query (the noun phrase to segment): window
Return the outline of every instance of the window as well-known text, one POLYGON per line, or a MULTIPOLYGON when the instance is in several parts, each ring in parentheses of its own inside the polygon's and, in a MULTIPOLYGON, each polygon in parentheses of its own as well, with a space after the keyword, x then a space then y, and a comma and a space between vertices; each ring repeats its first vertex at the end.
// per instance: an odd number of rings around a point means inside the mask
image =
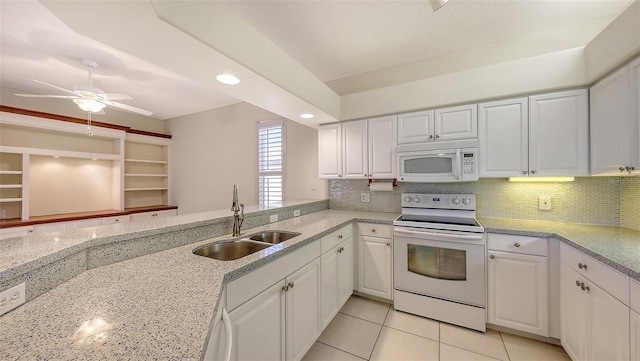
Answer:
POLYGON ((282 204, 284 193, 283 183, 284 175, 284 148, 285 144, 284 139, 284 119, 273 121, 267 121, 258 123, 258 186, 259 205, 263 205, 282 204))

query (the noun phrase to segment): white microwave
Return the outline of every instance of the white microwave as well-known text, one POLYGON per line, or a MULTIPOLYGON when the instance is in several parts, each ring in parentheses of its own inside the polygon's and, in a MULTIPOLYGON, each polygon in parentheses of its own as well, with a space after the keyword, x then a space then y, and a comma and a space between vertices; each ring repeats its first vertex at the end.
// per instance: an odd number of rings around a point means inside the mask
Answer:
POLYGON ((471 140, 449 141, 403 145, 397 147, 398 180, 404 182, 438 183, 445 182, 465 182, 478 180, 478 144, 476 139, 471 140))

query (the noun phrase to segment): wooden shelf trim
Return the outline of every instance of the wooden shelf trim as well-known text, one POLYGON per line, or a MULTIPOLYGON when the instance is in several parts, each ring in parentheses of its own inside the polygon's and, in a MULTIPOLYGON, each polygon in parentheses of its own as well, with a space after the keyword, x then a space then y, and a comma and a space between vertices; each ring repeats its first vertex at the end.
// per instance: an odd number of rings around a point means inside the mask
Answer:
POLYGON ((0 175, 20 175, 24 173, 21 171, 16 171, 4 170, 0 170, 0 175))
POLYGON ((168 164, 168 161, 149 160, 139 159, 125 159, 125 162, 138 163, 142 163, 161 164, 168 164))
POLYGON ((0 198, 0 203, 6 203, 21 202, 22 200, 22 198, 0 198))

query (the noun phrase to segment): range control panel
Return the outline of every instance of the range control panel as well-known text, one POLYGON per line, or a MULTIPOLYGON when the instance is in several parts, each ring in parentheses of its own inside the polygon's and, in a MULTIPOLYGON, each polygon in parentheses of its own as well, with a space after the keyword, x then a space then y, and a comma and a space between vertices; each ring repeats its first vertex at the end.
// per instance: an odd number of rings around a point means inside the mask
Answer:
POLYGON ((476 200, 474 194, 432 194, 410 193, 402 193, 401 207, 425 208, 446 209, 476 210, 476 200))

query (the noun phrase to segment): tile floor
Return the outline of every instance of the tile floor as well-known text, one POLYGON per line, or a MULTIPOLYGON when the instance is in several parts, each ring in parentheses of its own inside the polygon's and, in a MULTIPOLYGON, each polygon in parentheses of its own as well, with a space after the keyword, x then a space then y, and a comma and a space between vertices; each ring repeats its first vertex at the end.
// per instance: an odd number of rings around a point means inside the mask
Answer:
POLYGON ((526 360, 549 361, 570 361, 569 357, 561 347, 493 330, 482 333, 397 311, 391 305, 357 296, 352 296, 304 357, 303 361, 356 360, 440 360, 444 361, 481 360, 502 360, 507 361, 526 360))

